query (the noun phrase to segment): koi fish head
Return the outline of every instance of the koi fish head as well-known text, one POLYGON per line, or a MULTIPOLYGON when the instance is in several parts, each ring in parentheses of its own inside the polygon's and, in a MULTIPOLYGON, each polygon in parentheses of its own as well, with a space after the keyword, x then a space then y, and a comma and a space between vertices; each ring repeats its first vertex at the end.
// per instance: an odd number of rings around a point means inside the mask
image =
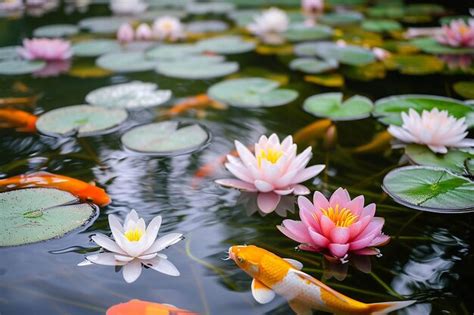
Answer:
POLYGON ((87 201, 91 202, 101 207, 108 205, 111 201, 111 199, 104 190, 98 187, 92 185, 88 185, 87 187, 83 189, 78 193, 80 198, 87 201))
POLYGON ((257 247, 253 245, 237 245, 229 248, 229 257, 243 270, 251 276, 254 277, 259 273, 262 259, 267 253, 267 251, 261 248, 257 247))

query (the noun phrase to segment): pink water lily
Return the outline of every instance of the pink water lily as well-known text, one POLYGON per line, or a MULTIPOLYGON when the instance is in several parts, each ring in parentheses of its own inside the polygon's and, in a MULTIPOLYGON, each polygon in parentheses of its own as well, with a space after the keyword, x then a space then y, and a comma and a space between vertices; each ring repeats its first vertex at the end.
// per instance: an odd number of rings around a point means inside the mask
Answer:
POLYGON ((117 39, 122 43, 128 43, 133 41, 135 36, 135 33, 133 27, 128 23, 123 23, 119 28, 117 32, 117 39))
POLYGON ((19 48, 18 53, 24 58, 30 60, 41 60, 50 61, 65 60, 71 58, 72 54, 71 46, 69 42, 61 39, 37 38, 32 39, 25 39, 23 42, 23 47, 19 48))
POLYGON ((148 24, 144 23, 141 23, 137 28, 135 34, 136 39, 139 40, 151 40, 153 36, 153 33, 151 28, 148 24))
POLYGON ((329 257, 345 259, 349 253, 357 255, 375 255, 380 253, 376 247, 386 244, 390 238, 382 233, 382 228, 384 224, 384 218, 374 217, 376 208, 374 203, 364 206, 364 195, 351 199, 347 189, 339 188, 332 195, 329 200, 321 192, 314 192, 313 202, 302 196, 298 198, 299 214, 302 221, 284 220, 281 226, 276 226, 284 235, 300 243, 299 248, 308 251, 321 252, 329 257))
POLYGON ((228 155, 227 158, 226 168, 238 179, 223 179, 215 181, 219 184, 251 192, 258 192, 257 203, 260 209, 265 213, 269 213, 275 210, 282 196, 291 194, 300 195, 308 194, 309 190, 304 186, 300 184, 314 177, 324 169, 325 165, 316 165, 306 168, 306 167, 312 156, 311 146, 309 147, 300 154, 297 154, 297 145, 293 143, 292 137, 288 136, 281 142, 276 134, 272 134, 269 138, 263 135, 255 145, 254 154, 239 141, 235 141, 238 157, 228 155))
POLYGON ((305 25, 309 26, 313 26, 316 22, 316 18, 323 13, 324 9, 324 0, 302 0, 301 3, 302 10, 303 14, 306 18, 305 23, 305 25))
POLYGON ((467 23, 461 19, 451 21, 449 24, 443 26, 440 34, 435 37, 438 42, 442 44, 454 47, 470 47, 474 48, 474 19, 469 19, 467 23))

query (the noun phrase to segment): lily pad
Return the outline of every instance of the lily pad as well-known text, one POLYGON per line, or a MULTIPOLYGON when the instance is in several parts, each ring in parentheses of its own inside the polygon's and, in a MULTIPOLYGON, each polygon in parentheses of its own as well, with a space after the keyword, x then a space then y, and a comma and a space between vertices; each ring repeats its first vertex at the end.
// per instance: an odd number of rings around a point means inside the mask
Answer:
POLYGON ((73 45, 72 48, 74 56, 83 57, 94 57, 106 54, 107 53, 117 52, 121 50, 121 46, 117 41, 108 39, 94 39, 90 40, 79 42, 73 45))
POLYGON ((80 28, 75 25, 71 24, 54 24, 52 25, 47 25, 36 28, 33 32, 34 37, 48 37, 52 38, 59 37, 66 37, 74 35, 78 33, 80 28))
POLYGON ((141 153, 164 156, 167 155, 176 155, 190 153, 199 149, 209 142, 210 138, 210 134, 201 126, 197 124, 187 125, 182 125, 178 122, 174 121, 166 121, 164 122, 154 123, 141 126, 132 129, 124 134, 121 139, 122 143, 127 149, 141 153))
POLYGON ((471 160, 474 160, 474 154, 464 151, 454 149, 450 149, 447 154, 437 154, 433 153, 430 149, 425 146, 412 144, 406 146, 405 153, 410 160, 414 163, 419 165, 434 166, 441 167, 449 170, 455 173, 462 174, 467 174, 466 167, 466 163, 471 160))
POLYGON ((126 120, 128 115, 126 111, 122 109, 110 109, 86 105, 77 105, 59 108, 52 110, 40 116, 36 124, 37 130, 44 134, 52 136, 66 136, 71 135, 86 136, 110 133, 117 127, 126 120))
POLYGON ((186 11, 191 14, 199 15, 210 14, 222 14, 227 13, 235 9, 235 5, 227 2, 191 2, 186 5, 186 11))
POLYGON ((381 122, 385 124, 402 125, 401 112, 407 112, 411 108, 421 113, 424 110, 430 111, 434 108, 438 108, 440 110, 447 110, 449 114, 459 119, 459 118, 466 117, 466 124, 471 127, 474 126, 474 108, 471 107, 458 100, 452 98, 429 95, 403 94, 405 95, 400 95, 383 98, 376 101, 373 113, 381 122))
POLYGON ((369 64, 376 61, 376 57, 371 50, 362 47, 351 45, 339 45, 333 42, 309 42, 295 45, 294 50, 295 54, 299 56, 317 56, 324 59, 335 59, 343 64, 359 66, 369 64))
POLYGON ((290 69, 295 70, 301 71, 305 73, 316 74, 326 72, 338 68, 338 64, 337 60, 333 59, 325 60, 321 60, 314 58, 298 58, 291 61, 289 65, 290 69))
POLYGON ((423 51, 427 53, 434 54, 447 54, 452 55, 461 54, 474 54, 474 48, 458 47, 453 47, 442 44, 438 42, 433 38, 419 38, 411 41, 411 43, 423 51))
POLYGON ((0 47, 0 60, 8 60, 20 58, 19 54, 18 53, 18 49, 21 47, 19 46, 7 46, 3 47, 0 47))
POLYGON ((364 20, 361 26, 365 30, 375 32, 382 32, 397 31, 402 29, 402 25, 398 22, 394 20, 386 19, 382 19, 378 20, 364 20))
POLYGON ((100 17, 92 17, 81 20, 78 24, 80 28, 85 29, 92 33, 97 33, 108 34, 115 33, 123 23, 129 22, 130 19, 126 17, 118 17, 106 16, 100 17))
POLYGON ((328 26, 321 25, 309 26, 304 25, 304 23, 295 23, 290 25, 288 29, 284 34, 285 38, 290 41, 299 41, 316 40, 327 39, 331 37, 333 32, 332 28, 328 26))
POLYGON ((181 60, 190 56, 201 54, 202 50, 194 44, 163 44, 151 49, 147 51, 146 56, 148 59, 167 60, 181 60))
POLYGON ((46 62, 42 61, 17 60, 16 60, 5 60, 0 62, 0 75, 18 75, 32 73, 38 71, 42 69, 46 66, 46 62))
POLYGON ((238 54, 248 52, 254 50, 257 45, 253 42, 245 41, 239 36, 220 36, 217 37, 206 39, 200 41, 196 44, 197 48, 203 51, 211 52, 219 54, 238 54))
POLYGON ((453 86, 454 91, 461 96, 467 99, 474 99, 474 82, 470 81, 459 81, 461 82, 456 82, 453 86))
POLYGON ((221 56, 199 56, 197 57, 191 57, 181 61, 178 60, 170 62, 160 62, 155 69, 160 74, 170 77, 184 79, 209 79, 228 75, 238 71, 240 65, 236 62, 223 62, 221 56))
POLYGON ((443 213, 461 213, 474 211, 474 183, 468 179, 454 174, 444 169, 440 168, 424 166, 409 166, 396 169, 388 173, 383 180, 383 188, 396 202, 408 207, 424 211, 443 213))
POLYGON ((298 97, 298 92, 293 90, 285 89, 278 89, 279 83, 275 81, 262 78, 253 77, 255 78, 242 78, 223 81, 213 85, 208 90, 208 95, 213 99, 232 106, 253 108, 258 107, 271 107, 283 105, 291 102, 298 97))
POLYGON ((317 117, 329 118, 332 120, 353 120, 362 119, 370 116, 370 114, 373 108, 373 104, 371 100, 362 96, 355 95, 343 102, 343 93, 325 93, 312 96, 305 100, 303 107, 305 111, 317 117))
POLYGON ((435 73, 440 72, 444 67, 444 62, 440 59, 435 56, 425 55, 392 55, 392 56, 384 60, 384 63, 388 69, 395 70, 399 70, 402 74, 415 75, 423 75, 435 73))
POLYGON ((322 86, 329 87, 342 87, 344 84, 344 78, 341 74, 337 73, 327 73, 329 74, 308 75, 304 77, 304 81, 308 82, 322 86))
POLYGON ((117 72, 136 72, 147 71, 151 70, 155 68, 157 64, 156 60, 149 60, 145 58, 145 54, 142 52, 118 52, 114 53, 108 53, 100 57, 96 60, 96 64, 100 67, 109 70, 117 72))
POLYGON ((228 24, 222 21, 218 20, 205 20, 201 21, 196 21, 188 23, 187 22, 186 28, 188 32, 195 33, 208 33, 221 32, 225 31, 229 28, 228 24))
POLYGON ((96 208, 86 203, 78 203, 78 198, 67 192, 55 189, 41 188, 29 188, 0 193, 0 247, 5 246, 15 246, 38 242, 60 237, 71 231, 80 227, 91 221, 95 216, 97 212, 96 208))
POLYGON ((363 19, 363 15, 361 13, 353 11, 347 11, 345 12, 338 12, 330 13, 322 15, 319 19, 319 22, 325 24, 333 26, 337 26, 351 24, 358 23, 363 19))
POLYGON ((129 109, 151 107, 160 105, 166 102, 171 98, 172 94, 171 90, 158 90, 158 86, 153 83, 149 83, 138 81, 134 81, 128 83, 112 85, 94 90, 87 94, 86 98, 86 102, 93 105, 98 106, 112 108, 125 108, 129 109))

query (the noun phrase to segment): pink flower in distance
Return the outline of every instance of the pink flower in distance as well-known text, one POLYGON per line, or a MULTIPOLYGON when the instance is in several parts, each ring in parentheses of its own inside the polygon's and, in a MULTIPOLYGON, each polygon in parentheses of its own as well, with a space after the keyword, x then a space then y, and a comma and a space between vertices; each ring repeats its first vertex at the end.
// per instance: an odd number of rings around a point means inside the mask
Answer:
POLYGON ((324 0, 302 0, 301 3, 303 14, 308 17, 313 18, 321 14, 324 10, 324 0))
POLYGON ((23 47, 19 48, 19 54, 24 58, 30 60, 42 60, 49 61, 66 60, 71 58, 72 54, 71 46, 69 42, 61 39, 36 38, 32 39, 25 39, 23 42, 23 47))
POLYGON ((141 23, 137 28, 135 34, 136 39, 139 40, 151 40, 153 36, 153 33, 151 28, 148 24, 144 23, 141 23))
POLYGON ((135 34, 133 29, 131 25, 128 23, 123 23, 119 28, 117 32, 117 38, 119 42, 125 43, 132 42, 134 39, 135 34))
POLYGON ((306 168, 307 165, 312 156, 311 147, 309 147, 300 154, 297 155, 297 145, 293 143, 292 137, 288 136, 281 142, 276 134, 272 134, 269 138, 263 135, 255 145, 254 154, 239 141, 235 141, 238 157, 228 155, 227 158, 226 168, 238 179, 222 179, 216 181, 218 184, 251 192, 258 192, 257 201, 258 206, 265 214, 274 211, 280 201, 282 195, 287 195, 291 194, 298 195, 308 194, 309 190, 304 186, 300 184, 314 177, 324 169, 325 165, 316 165, 306 168))
POLYGON ((470 19, 467 23, 461 19, 451 21, 449 24, 443 26, 440 34, 436 38, 437 41, 442 44, 454 47, 474 47, 474 19, 470 19))
POLYGON ((321 252, 330 257, 343 259, 350 253, 357 255, 374 255, 379 254, 379 250, 374 247, 385 245, 390 238, 382 233, 382 229, 385 219, 375 216, 376 205, 372 203, 364 207, 364 199, 362 195, 351 200, 349 193, 346 189, 338 188, 332 195, 329 200, 319 192, 314 192, 313 203, 308 199, 302 196, 298 197, 299 214, 302 221, 284 220, 281 226, 276 226, 284 235, 300 243, 299 248, 303 250, 321 252))

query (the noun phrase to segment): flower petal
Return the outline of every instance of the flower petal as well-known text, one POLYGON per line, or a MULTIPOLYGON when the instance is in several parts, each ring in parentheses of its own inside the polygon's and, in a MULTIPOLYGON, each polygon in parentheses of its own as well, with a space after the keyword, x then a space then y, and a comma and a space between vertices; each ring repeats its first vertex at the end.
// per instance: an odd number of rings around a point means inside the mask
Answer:
POLYGON ((158 252, 172 245, 177 243, 183 239, 183 234, 179 233, 169 233, 157 239, 150 248, 146 250, 143 254, 144 255, 158 252))
POLYGON ((174 264, 169 261, 169 260, 158 257, 155 258, 151 260, 143 261, 144 264, 149 267, 159 272, 172 276, 179 276, 180 274, 179 270, 176 268, 174 264))
POLYGON ((250 183, 245 182, 241 180, 235 179, 220 179, 215 181, 216 183, 220 185, 237 189, 245 191, 254 192, 258 191, 254 185, 250 183))
POLYGON ((124 279, 127 283, 131 283, 137 280, 141 274, 142 270, 142 266, 140 260, 136 259, 123 266, 123 277, 124 279))
POLYGON ((92 239, 96 244, 109 251, 121 254, 126 254, 119 246, 118 244, 109 238, 105 235, 101 233, 97 233, 91 237, 92 239))
POLYGON ((328 248, 333 256, 340 258, 344 257, 347 253, 349 249, 349 244, 336 244, 332 243, 334 244, 329 244, 328 248))
POLYGON ((324 236, 314 230, 310 228, 309 231, 312 241, 312 245, 318 247, 327 248, 327 247, 330 243, 330 241, 324 236))
POLYGON ((344 244, 349 240, 350 233, 349 232, 349 228, 345 227, 337 227, 337 226, 331 231, 330 236, 333 243, 344 244))
POLYGON ((308 244, 312 243, 312 241, 311 237, 308 232, 307 227, 300 221, 298 221, 287 219, 283 221, 281 226, 277 226, 277 227, 283 234, 292 239, 300 243, 308 243, 308 244))
POLYGON ((281 196, 272 192, 267 192, 269 193, 259 193, 257 197, 257 204, 260 210, 265 213, 269 213, 275 210, 279 203, 281 198, 281 196))
POLYGON ((255 180, 254 183, 255 187, 261 192, 266 193, 273 191, 274 189, 273 185, 265 181, 261 180, 255 180))
POLYGON ((95 254, 87 256, 86 255, 86 259, 92 263, 102 265, 112 266, 119 265, 123 265, 124 263, 125 262, 120 262, 115 259, 115 255, 112 253, 97 253, 99 254, 95 254))

